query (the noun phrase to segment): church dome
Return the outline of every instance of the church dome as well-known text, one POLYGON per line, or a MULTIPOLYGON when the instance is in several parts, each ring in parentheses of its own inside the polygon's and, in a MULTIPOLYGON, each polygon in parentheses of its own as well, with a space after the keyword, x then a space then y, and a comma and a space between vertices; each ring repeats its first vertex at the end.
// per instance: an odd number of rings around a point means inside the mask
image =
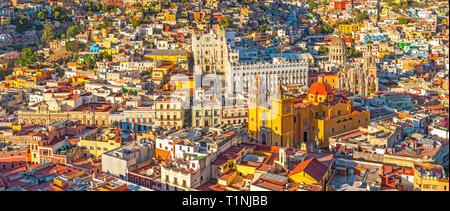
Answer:
POLYGON ((329 95, 333 94, 333 90, 331 86, 327 83, 323 82, 316 82, 311 85, 311 86, 308 90, 308 94, 321 95, 329 95))
POLYGON ((330 46, 329 49, 329 60, 331 63, 338 64, 342 64, 346 62, 347 61, 347 57, 346 53, 347 49, 346 45, 343 39, 339 36, 331 40, 330 46))
POLYGON ((332 40, 330 46, 333 47, 347 48, 346 47, 346 45, 344 41, 341 37, 337 37, 333 39, 332 40))

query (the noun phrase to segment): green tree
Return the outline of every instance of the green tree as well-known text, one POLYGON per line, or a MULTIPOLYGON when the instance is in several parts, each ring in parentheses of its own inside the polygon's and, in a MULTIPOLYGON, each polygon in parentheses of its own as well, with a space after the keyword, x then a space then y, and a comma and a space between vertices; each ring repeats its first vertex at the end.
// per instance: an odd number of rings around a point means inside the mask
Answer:
POLYGON ((363 20, 368 18, 368 14, 367 11, 364 11, 364 12, 357 15, 355 16, 357 17, 355 17, 358 22, 362 22, 363 20))
POLYGON ((54 19, 59 20, 61 19, 61 15, 62 16, 60 11, 55 11, 54 14, 54 19))
POLYGON ((103 17, 102 20, 103 23, 99 25, 98 24, 98 29, 106 28, 110 28, 112 26, 112 22, 109 18, 105 17, 103 17))
POLYGON ((30 67, 37 64, 38 63, 43 61, 43 56, 36 51, 30 48, 24 48, 21 52, 19 58, 15 61, 15 65, 18 66, 26 67, 30 67))
POLYGON ((43 33, 41 39, 44 43, 45 45, 56 38, 56 33, 54 31, 54 26, 51 24, 46 24, 44 27, 43 33))
POLYGON ((347 52, 349 56, 352 56, 353 55, 355 51, 353 47, 347 47, 347 52))
MULTIPOLYGON (((112 55, 106 54, 107 53, 103 54, 102 55, 101 59, 105 59, 111 61, 112 61, 112 55)), ((101 58, 97 59, 100 60, 100 59, 101 58)))
POLYGON ((11 20, 11 24, 16 26, 16 31, 20 33, 22 33, 26 31, 31 29, 33 26, 31 22, 22 15, 20 15, 11 20))
POLYGON ((219 21, 219 25, 223 28, 226 28, 224 29, 231 27, 233 23, 232 22, 232 18, 227 16, 227 17, 224 18, 219 21))
POLYGON ((65 10, 60 6, 56 6, 52 7, 52 12, 54 20, 62 21, 68 19, 68 16, 65 14, 65 10))
POLYGON ((44 10, 37 13, 37 18, 42 21, 45 21, 46 18, 47 20, 48 16, 48 11, 46 10, 44 10))
POLYGON ((309 10, 310 8, 311 10, 317 7, 319 5, 315 2, 312 1, 308 3, 309 10))
POLYGON ((401 24, 406 24, 410 21, 408 19, 404 18, 400 17, 402 18, 399 18, 397 19, 400 25, 401 24))
POLYGON ((399 13, 400 10, 399 9, 397 5, 394 5, 393 4, 392 9, 394 12, 399 13))
POLYGON ((57 68, 56 71, 58 72, 59 76, 64 76, 65 72, 65 70, 61 68, 57 68))
POLYGON ((356 8, 352 10, 351 15, 356 17, 357 15, 361 14, 361 11, 358 9, 356 8))
POLYGON ((80 33, 84 30, 84 27, 78 25, 74 25, 70 27, 66 30, 66 37, 68 38, 72 38, 79 34, 80 33))
POLYGON ((84 63, 88 68, 92 68, 95 67, 95 63, 96 63, 94 59, 93 59, 89 56, 88 56, 84 59, 84 63))
POLYGON ((66 41, 65 43, 66 51, 77 52, 83 51, 86 46, 83 42, 76 40, 72 41, 66 41))
POLYGON ((79 58, 79 54, 78 53, 74 53, 72 57, 72 61, 73 61, 77 62, 79 58))
POLYGON ((319 53, 324 54, 328 54, 329 53, 329 49, 327 47, 321 46, 320 46, 318 50, 319 53))
POLYGON ((331 32, 330 27, 328 25, 324 25, 323 28, 323 32, 326 33, 326 34, 331 32))
POLYGON ((134 27, 138 27, 140 24, 140 20, 133 18, 131 22, 131 23, 134 27))

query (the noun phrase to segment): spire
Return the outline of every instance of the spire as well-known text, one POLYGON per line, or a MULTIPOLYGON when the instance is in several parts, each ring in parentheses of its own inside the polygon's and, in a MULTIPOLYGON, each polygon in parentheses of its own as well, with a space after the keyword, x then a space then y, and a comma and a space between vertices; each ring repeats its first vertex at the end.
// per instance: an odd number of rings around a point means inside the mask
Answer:
POLYGON ((279 79, 278 77, 278 82, 277 91, 278 97, 280 100, 283 96, 282 93, 283 95, 282 81, 281 77, 279 79))
POLYGON ((336 28, 337 31, 336 34, 338 37, 339 38, 341 38, 341 33, 339 28, 336 28))

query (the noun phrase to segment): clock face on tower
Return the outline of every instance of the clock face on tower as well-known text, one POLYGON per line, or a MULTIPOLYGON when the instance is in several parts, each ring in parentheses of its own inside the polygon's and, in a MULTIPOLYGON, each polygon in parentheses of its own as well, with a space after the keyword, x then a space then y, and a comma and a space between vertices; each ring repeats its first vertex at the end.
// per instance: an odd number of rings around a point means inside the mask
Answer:
POLYGON ((285 108, 286 112, 289 112, 290 111, 290 107, 289 106, 285 108))

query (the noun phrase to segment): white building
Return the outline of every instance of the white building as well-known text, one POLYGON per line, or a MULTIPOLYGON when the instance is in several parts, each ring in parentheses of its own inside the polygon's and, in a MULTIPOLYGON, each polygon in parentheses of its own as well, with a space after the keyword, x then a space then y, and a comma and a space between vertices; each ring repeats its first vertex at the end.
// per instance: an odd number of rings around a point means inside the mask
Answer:
POLYGON ((226 70, 226 79, 228 83, 228 91, 236 91, 242 88, 242 91, 247 90, 256 76, 260 76, 260 80, 265 80, 267 87, 271 87, 275 86, 279 79, 284 84, 297 84, 303 86, 308 86, 308 62, 304 60, 287 60, 284 58, 276 57, 270 62, 246 63, 234 63, 226 70))
POLYGON ((154 148, 151 142, 144 139, 140 139, 140 140, 129 145, 123 146, 113 150, 106 152, 102 154, 102 171, 114 176, 127 180, 127 172, 132 171, 138 168, 151 162, 154 152, 154 148))
POLYGON ((215 73, 220 72, 224 73, 227 63, 227 61, 231 59, 232 61, 237 60, 239 56, 239 52, 232 52, 230 48, 234 47, 234 32, 227 31, 219 28, 217 33, 212 32, 199 36, 195 34, 192 38, 192 49, 194 61, 194 67, 197 72, 210 72, 215 73))

